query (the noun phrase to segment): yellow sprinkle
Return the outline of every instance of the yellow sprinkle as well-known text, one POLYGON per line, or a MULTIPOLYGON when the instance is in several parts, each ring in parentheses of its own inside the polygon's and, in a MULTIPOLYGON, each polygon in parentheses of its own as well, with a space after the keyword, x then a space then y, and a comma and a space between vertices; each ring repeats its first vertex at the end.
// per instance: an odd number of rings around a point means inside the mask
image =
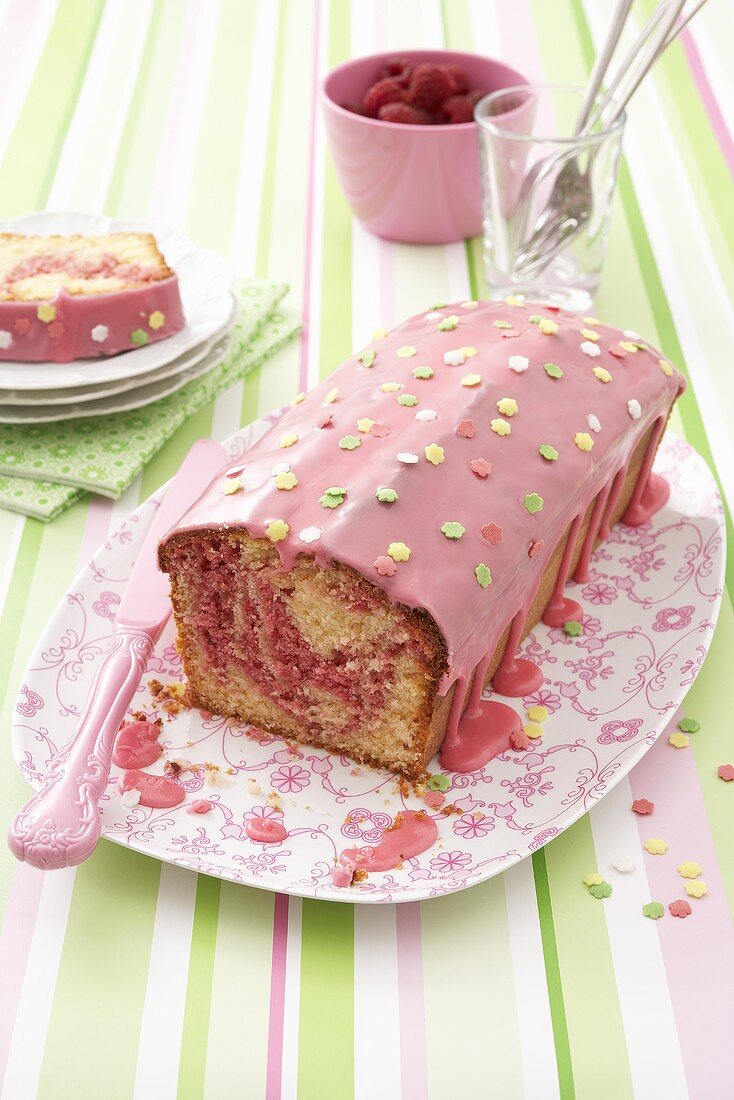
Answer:
POLYGON ((477 374, 469 374, 462 377, 460 381, 462 386, 471 387, 479 385, 482 380, 481 375, 477 374))
POLYGON ((391 542, 388 547, 387 553, 395 562, 403 562, 409 560, 411 553, 411 549, 403 542, 391 542))
POLYGON ((587 340, 595 342, 599 341, 600 337, 599 333, 589 328, 585 328, 581 330, 581 335, 587 340))
POLYGON ((541 705, 537 705, 528 708, 527 713, 529 719, 535 722, 544 722, 548 717, 548 711, 546 707, 541 705))
POLYGON ((619 346, 624 350, 629 353, 635 353, 639 350, 636 344, 630 341, 620 341, 619 346))
POLYGON ((668 849, 668 844, 664 840, 657 838, 649 838, 643 845, 644 849, 649 853, 655 855, 662 855, 666 853, 668 849))
POLYGON ((477 308, 479 303, 474 300, 469 300, 461 303, 462 308, 467 309, 472 309, 477 308))
POLYGON ((704 896, 708 893, 708 888, 704 881, 686 882, 685 890, 688 895, 695 898, 700 898, 704 896))
POLYGON ((444 449, 434 442, 426 446, 424 451, 426 459, 433 465, 439 465, 443 463, 445 459, 444 449))
POLYGON ((326 404, 334 403, 338 397, 339 393, 338 387, 334 387, 328 391, 324 398, 323 403, 326 404))
POLYGON ((222 490, 225 495, 231 495, 241 489, 241 481, 239 476, 226 479, 222 490))
POLYGON ((599 366, 593 367, 593 372, 596 378, 603 383, 609 383, 612 379, 612 374, 605 368, 599 366))
POLYGON ((676 732, 668 737, 669 744, 676 749, 683 749, 689 747, 690 739, 686 734, 681 732, 676 732))
POLYGON ((265 530, 266 537, 272 542, 276 542, 283 541, 287 536, 290 529, 288 524, 283 519, 276 519, 269 522, 265 530))
POLYGON ((555 334, 558 330, 559 326, 556 322, 548 318, 541 318, 538 327, 542 333, 550 335, 555 334))
POLYGON ((508 436, 511 432, 511 425, 505 420, 501 418, 496 418, 490 421, 490 426, 492 431, 501 436, 508 436))
POLYGON ((574 437, 574 443, 581 451, 590 451, 594 445, 594 440, 588 433, 582 432, 577 432, 574 437))
POLYGON ((583 323, 593 327, 598 326, 601 322, 594 317, 588 316, 582 318, 583 323))
POLYGON ((161 311, 157 310, 150 314, 148 320, 148 324, 151 329, 156 330, 162 327, 165 322, 165 315, 161 311))
POLYGON ((512 306, 522 306, 524 302, 523 298, 516 296, 512 295, 504 299, 506 305, 512 306))
POLYGON ((677 866, 677 871, 681 877, 688 879, 697 879, 702 873, 702 869, 699 863, 695 861, 686 861, 677 866))
POLYGON ((389 381, 381 384, 379 388, 381 392, 390 393, 397 392, 403 388, 402 384, 398 382, 394 381, 389 381))
POLYGON ((293 489, 298 484, 298 480, 296 476, 293 472, 287 471, 289 472, 282 472, 275 476, 274 481, 275 485, 278 490, 283 490, 288 491, 293 489))
POLYGON ((588 887, 597 885, 601 885, 604 880, 600 874, 596 873, 592 873, 585 876, 583 880, 584 885, 588 887))
POLYGON ((523 726, 523 730, 526 734, 526 735, 532 739, 536 739, 543 736, 543 729, 540 724, 533 722, 528 722, 523 726))
POLYGON ((384 327, 379 327, 373 331, 371 338, 372 342, 377 341, 384 339, 387 335, 387 331, 384 327))
POLYGON ((668 361, 664 359, 659 359, 659 365, 661 369, 666 376, 670 377, 674 374, 673 368, 668 361))
POLYGON ((406 345, 397 349, 396 354, 398 358, 408 358, 416 355, 416 350, 415 346, 410 345, 406 345))
POLYGON ((47 323, 54 321, 56 317, 56 311, 55 307, 49 304, 43 304, 37 307, 37 316, 40 321, 47 323))
POLYGON ((305 392, 299 392, 290 402, 290 407, 294 407, 298 405, 304 401, 306 396, 305 392))
POLYGON ((278 442, 278 446, 281 448, 288 448, 297 443, 299 438, 296 433, 288 433, 283 435, 278 442))
POLYGON ((471 358, 475 357, 478 353, 477 348, 473 346, 462 346, 459 350, 461 351, 465 358, 471 358))
POLYGON ((375 422, 375 421, 367 417, 361 418, 356 422, 356 427, 358 431, 365 434, 369 434, 375 422))
POLYGON ((503 398, 496 402, 497 410, 504 416, 512 417, 517 413, 519 407, 516 400, 512 398, 503 398))

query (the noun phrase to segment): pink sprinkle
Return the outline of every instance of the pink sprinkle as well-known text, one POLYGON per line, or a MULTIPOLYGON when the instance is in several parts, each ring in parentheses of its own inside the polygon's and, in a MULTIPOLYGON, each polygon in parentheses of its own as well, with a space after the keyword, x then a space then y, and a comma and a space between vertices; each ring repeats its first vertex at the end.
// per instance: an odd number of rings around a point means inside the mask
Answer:
POLYGON ((654 811, 654 803, 644 798, 633 801, 632 806, 632 811, 640 815, 645 815, 654 811))
POLYGON ((370 434, 374 437, 379 438, 385 438, 390 435, 390 428, 386 425, 375 421, 370 430, 370 434))
POLYGON ((492 468, 490 463, 485 459, 479 458, 471 460, 470 464, 470 468, 479 478, 487 478, 492 472, 492 468))
POLYGON ((503 339, 508 339, 518 337, 520 336, 520 331, 513 329, 507 329, 502 331, 501 335, 503 339))
POLYGON ((491 522, 482 526, 481 531, 483 538, 492 545, 496 545, 503 540, 503 528, 494 522, 491 522))
POLYGON ((59 339, 64 335, 65 327, 61 321, 56 320, 49 324, 47 329, 49 336, 53 339, 59 339))
POLYGON ((530 542, 528 553, 531 558, 537 556, 541 552, 545 545, 544 540, 534 540, 530 542))
POLYGON ((476 429, 474 422, 470 419, 463 419, 458 422, 454 430, 458 437, 469 439, 474 437, 476 429))
POLYGON ((560 306, 552 304, 546 304, 544 307, 550 312, 556 312, 554 313, 560 312, 560 306))
POLYGON ((328 412, 324 414, 317 420, 316 425, 319 428, 325 428, 329 427, 332 423, 333 419, 333 413, 328 412))
POLYGON ((19 318, 14 322, 14 327, 17 334, 23 336, 29 332, 31 325, 29 318, 19 318))
POLYGON ((373 564, 378 573, 382 576, 391 577, 397 572, 397 565, 393 559, 388 556, 382 555, 377 557, 373 564))
POLYGON ((668 908, 671 914, 675 917, 684 918, 692 914, 692 909, 689 903, 682 899, 677 899, 669 904, 668 908))
POLYGON ((438 810, 443 806, 446 801, 446 796, 439 791, 427 791, 423 797, 423 801, 429 808, 438 810))
POLYGON ((734 781, 734 765, 730 764, 725 764, 718 767, 717 773, 718 777, 726 782, 734 781))
POLYGON ((204 799, 198 799, 193 802, 187 811, 192 814, 203 814, 209 812, 213 807, 212 803, 208 800, 204 799))
POLYGON ((626 358, 627 354, 625 350, 620 347, 616 345, 611 345, 608 350, 611 355, 620 359, 626 358))
POLYGON ((510 735, 510 743, 513 749, 520 751, 527 750, 530 746, 530 739, 526 733, 521 729, 519 730, 513 730, 510 735))

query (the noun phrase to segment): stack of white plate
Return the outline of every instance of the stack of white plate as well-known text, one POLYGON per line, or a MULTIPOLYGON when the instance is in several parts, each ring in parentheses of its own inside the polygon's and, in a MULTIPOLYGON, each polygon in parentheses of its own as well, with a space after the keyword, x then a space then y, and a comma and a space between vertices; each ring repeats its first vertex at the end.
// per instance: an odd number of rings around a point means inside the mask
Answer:
POLYGON ((216 366, 225 353, 237 311, 232 289, 232 269, 223 257, 197 248, 187 237, 177 231, 144 223, 71 213, 38 212, 0 224, 0 231, 31 234, 100 234, 129 231, 152 232, 168 264, 178 276, 186 323, 181 331, 166 339, 109 358, 81 359, 69 363, 0 361, 0 423, 41 423, 132 410, 169 395, 216 366))

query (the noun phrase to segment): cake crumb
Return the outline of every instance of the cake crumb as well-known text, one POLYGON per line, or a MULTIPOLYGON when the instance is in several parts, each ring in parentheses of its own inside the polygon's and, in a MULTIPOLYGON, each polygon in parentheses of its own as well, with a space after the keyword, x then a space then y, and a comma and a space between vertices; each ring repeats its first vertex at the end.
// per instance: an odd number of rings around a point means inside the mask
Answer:
POLYGON ((366 870, 357 868, 353 873, 352 882, 356 883, 365 881, 368 877, 368 873, 366 870))
POLYGON ((249 793, 253 795, 261 795, 263 792, 258 780, 253 777, 249 777, 247 781, 249 793))
POLYGON ((165 685, 157 679, 150 679, 148 685, 151 695, 155 702, 160 705, 164 712, 170 717, 178 715, 182 710, 191 708, 191 702, 187 694, 187 684, 180 681, 172 681, 165 685))
POLYGON ((271 790, 267 796, 266 800, 268 804, 279 810, 282 810, 282 801, 279 794, 276 792, 271 790))

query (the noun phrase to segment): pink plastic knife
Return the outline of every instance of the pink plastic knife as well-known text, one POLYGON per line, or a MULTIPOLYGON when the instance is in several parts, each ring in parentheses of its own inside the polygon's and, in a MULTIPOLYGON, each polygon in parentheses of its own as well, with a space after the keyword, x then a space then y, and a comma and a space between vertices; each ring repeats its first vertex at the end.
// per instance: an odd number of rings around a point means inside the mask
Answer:
POLYGON ((94 850, 102 830, 98 802, 108 783, 114 739, 140 681, 150 655, 171 613, 167 577, 157 569, 157 543, 202 493, 228 457, 221 446, 209 439, 195 442, 167 490, 141 548, 117 614, 112 644, 102 658, 77 727, 69 741, 52 757, 40 788, 16 814, 8 834, 8 843, 15 857, 44 870, 74 866, 87 858, 94 850))

